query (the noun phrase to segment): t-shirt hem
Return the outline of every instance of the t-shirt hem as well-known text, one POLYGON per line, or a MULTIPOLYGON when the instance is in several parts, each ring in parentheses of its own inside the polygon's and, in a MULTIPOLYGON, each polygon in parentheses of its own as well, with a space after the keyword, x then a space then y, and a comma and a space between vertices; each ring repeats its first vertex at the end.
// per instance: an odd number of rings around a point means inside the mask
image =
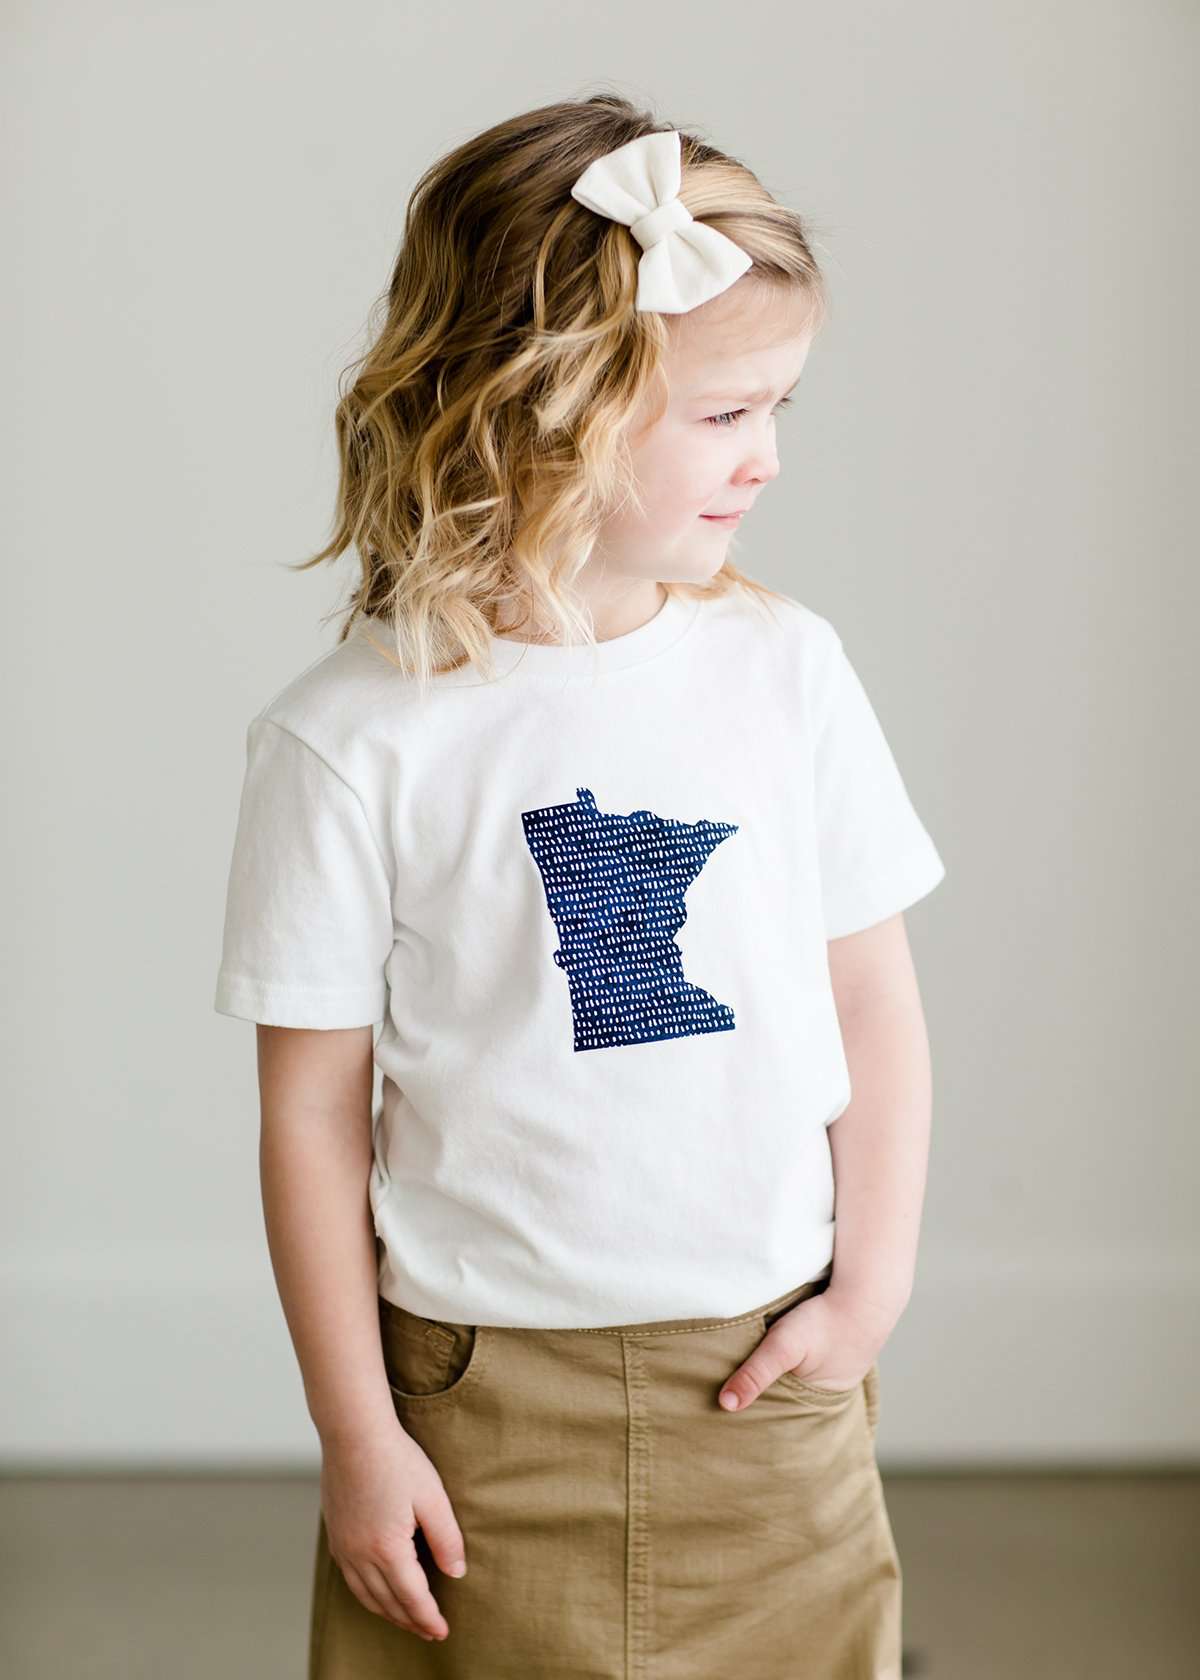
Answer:
POLYGON ((825 935, 827 941, 866 929, 908 908, 932 891, 946 876, 945 864, 935 852, 924 849, 912 854, 897 867, 890 869, 886 877, 878 877, 868 883, 857 883, 853 889, 829 895, 826 900, 825 935))
POLYGON ((377 1024, 384 1019, 385 995, 381 988, 371 987, 337 989, 309 988, 277 982, 267 982, 223 971, 219 973, 214 998, 214 1009, 218 1013, 267 1025, 335 1029, 377 1024))

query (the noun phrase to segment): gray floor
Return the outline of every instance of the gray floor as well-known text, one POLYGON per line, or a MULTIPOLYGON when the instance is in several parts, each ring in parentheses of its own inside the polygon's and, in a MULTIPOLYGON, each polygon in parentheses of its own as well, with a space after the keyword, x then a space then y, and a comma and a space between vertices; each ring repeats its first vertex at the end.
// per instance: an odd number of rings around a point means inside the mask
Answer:
MULTIPOLYGON (((109 1477, 13 1478, 0 1482, 0 1673, 7 1680, 292 1680, 303 1680, 317 1491, 314 1478, 109 1477)), ((994 1475, 884 1476, 889 1509, 904 1569, 906 1676, 928 1680, 1192 1680, 1200 1673, 1200 1475, 994 1475)))

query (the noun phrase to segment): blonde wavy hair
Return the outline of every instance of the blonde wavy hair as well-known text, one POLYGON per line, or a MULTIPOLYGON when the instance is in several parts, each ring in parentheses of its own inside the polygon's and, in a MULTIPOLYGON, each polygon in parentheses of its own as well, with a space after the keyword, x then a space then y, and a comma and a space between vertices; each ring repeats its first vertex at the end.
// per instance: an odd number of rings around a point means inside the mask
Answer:
MULTIPOLYGON (((335 418, 340 477, 334 535, 325 548, 289 569, 306 570, 355 546, 362 570, 338 642, 365 616, 384 633, 389 659, 420 682, 473 661, 491 677, 489 635, 535 622, 552 624, 563 642, 595 641, 590 612, 570 585, 608 513, 637 497, 627 435, 630 418, 661 374, 669 342, 668 317, 634 308, 641 249, 626 226, 591 212, 571 197, 571 185, 592 160, 665 124, 615 93, 546 105, 499 123, 437 160, 420 178, 408 204, 402 242, 386 293, 372 308, 369 349, 343 373, 335 418)), ((720 229, 753 258, 747 275, 800 293, 814 331, 828 312, 824 284, 799 214, 778 204, 745 164, 681 131, 681 198, 694 217, 720 229)), ((727 561, 704 586, 663 580, 668 593, 715 595, 739 586, 767 597, 777 594, 727 561)))

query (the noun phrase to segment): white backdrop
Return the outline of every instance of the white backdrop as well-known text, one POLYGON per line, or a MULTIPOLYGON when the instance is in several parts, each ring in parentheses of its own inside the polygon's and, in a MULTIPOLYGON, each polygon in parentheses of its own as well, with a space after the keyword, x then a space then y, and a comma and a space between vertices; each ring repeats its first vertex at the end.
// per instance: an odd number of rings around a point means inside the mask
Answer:
POLYGON ((269 1265, 259 1199, 254 1029, 211 1010, 247 718, 335 636, 319 619, 343 597, 349 570, 283 571, 326 541, 334 501, 334 389, 388 275, 415 177, 435 156, 505 114, 612 86, 746 159, 778 197, 811 215, 834 306, 780 433, 784 472, 736 543, 740 564, 831 618, 860 670, 949 874, 908 917, 934 1049, 934 1141, 915 1297, 881 1356, 883 1463, 1184 1461, 1197 1453, 1196 821, 1195 340, 1194 96, 1198 13, 1165 0, 812 5, 763 0, 749 12, 610 3, 601 37, 581 5, 267 4, 58 3, 9 7, 4 23, 9 253, 5 266, 10 547, 2 647, 9 767, 4 1105, 1 1457, 10 1466, 317 1464, 317 1446, 269 1265))

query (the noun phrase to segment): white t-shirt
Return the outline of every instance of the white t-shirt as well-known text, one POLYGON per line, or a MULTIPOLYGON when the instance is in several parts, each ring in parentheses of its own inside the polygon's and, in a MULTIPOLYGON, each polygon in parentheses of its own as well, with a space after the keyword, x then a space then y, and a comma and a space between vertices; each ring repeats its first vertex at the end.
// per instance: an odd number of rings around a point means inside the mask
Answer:
POLYGON ((829 976, 826 943, 907 908, 941 881, 945 867, 913 807, 875 714, 830 622, 790 597, 761 604, 741 589, 721 598, 673 595, 650 621, 593 649, 492 638, 499 676, 489 683, 474 665, 434 679, 426 694, 371 647, 364 623, 275 694, 250 723, 214 1008, 252 1021, 313 1029, 380 1024, 370 1201, 380 1242, 379 1291, 419 1315, 470 1323, 554 1329, 742 1312, 817 1275, 833 1256, 833 1180, 828 1128, 850 1101, 849 1078, 829 976))

